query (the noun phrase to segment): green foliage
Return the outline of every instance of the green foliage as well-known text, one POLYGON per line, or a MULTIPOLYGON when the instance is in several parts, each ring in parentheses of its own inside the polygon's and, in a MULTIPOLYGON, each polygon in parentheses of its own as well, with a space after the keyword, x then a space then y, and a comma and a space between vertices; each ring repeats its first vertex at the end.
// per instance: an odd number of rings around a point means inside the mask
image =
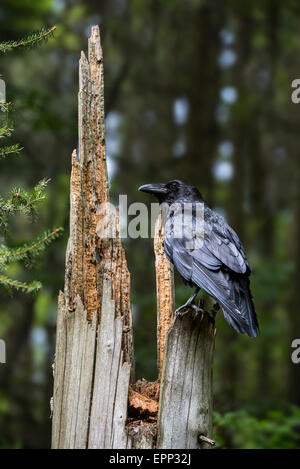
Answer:
POLYGON ((12 289, 19 290, 20 290, 26 293, 30 293, 35 292, 41 288, 41 283, 37 281, 34 281, 28 284, 12 279, 11 278, 4 275, 0 275, 0 282, 1 286, 5 287, 10 293, 12 289))
POLYGON ((40 236, 35 240, 31 243, 25 244, 21 247, 15 248, 9 248, 5 246, 0 246, 0 268, 4 269, 6 265, 12 262, 17 262, 21 261, 25 262, 29 266, 32 259, 43 251, 44 251, 48 244, 59 236, 60 229, 55 229, 57 230, 47 232, 40 236))
POLYGON ((33 47, 46 41, 52 36, 56 28, 55 26, 49 29, 42 29, 41 31, 32 34, 18 41, 9 41, 0 43, 0 52, 5 53, 14 49, 22 47, 28 48, 33 47))
POLYGON ((13 144, 15 145, 5 146, 1 148, 0 149, 0 159, 4 158, 12 154, 16 154, 20 152, 23 149, 18 145, 20 144, 13 144))
MULTIPOLYGON (((300 76, 299 5, 293 0, 282 2, 212 2, 205 0, 143 2, 97 1, 1 0, 2 40, 26 36, 29 30, 38 30, 49 21, 59 24, 54 44, 28 52, 2 55, 1 72, 8 78, 19 115, 16 141, 21 141, 29 158, 16 158, 11 172, 11 158, 1 160, 1 195, 13 185, 23 187, 23 181, 30 181, 30 188, 44 175, 55 176, 55 181, 47 187, 52 196, 44 202, 39 221, 42 231, 49 226, 68 226, 70 151, 77 144, 76 97, 78 90, 77 62, 79 51, 87 49, 87 35, 90 25, 100 22, 105 64, 106 115, 119 117, 119 130, 108 131, 108 141, 117 143, 115 153, 108 151, 108 159, 115 164, 111 187, 116 201, 119 193, 128 194, 128 201, 142 200, 148 205, 150 200, 137 191, 137 185, 149 182, 179 178, 197 185, 213 207, 222 209, 242 239, 254 272, 251 283, 261 327, 260 336, 254 340, 235 334, 224 320, 222 312, 218 313, 214 373, 214 408, 225 418, 225 411, 246 410, 243 416, 235 412, 223 427, 216 426, 217 440, 224 447, 271 447, 270 441, 291 425, 291 415, 284 411, 282 418, 272 419, 266 411, 286 409, 292 399, 289 393, 293 388, 289 375, 298 371, 299 364, 289 371, 291 339, 299 336, 299 304, 292 297, 299 292, 299 260, 295 255, 299 242, 298 190, 300 141, 298 137, 300 122, 299 105, 290 103, 291 80, 300 76), (178 125, 174 120, 174 101, 182 97, 187 99, 189 110, 186 122, 178 125), (215 163, 225 163, 233 168, 232 179, 220 179, 214 174, 215 163), (237 91, 236 104, 227 104, 220 96, 221 89, 232 85, 237 91), (220 57, 229 50, 235 54, 235 63, 221 68, 220 57), (233 144, 233 155, 224 155, 219 150, 219 144, 225 141, 233 144), (174 154, 174 145, 182 140, 185 148, 180 157, 174 154), (272 427, 272 434, 261 427, 264 420, 272 427)), ((0 338, 7 339, 9 359, 0 371, 0 447, 46 448, 50 441, 49 397, 53 390, 52 370, 58 290, 63 284, 65 244, 63 240, 55 242, 55 249, 48 248, 35 270, 37 278, 47 285, 35 297, 16 294, 8 302, 6 292, 0 290, 0 338), (37 343, 31 338, 36 328, 43 328, 45 337, 37 343), (44 362, 35 357, 43 352, 44 362)), ((126 241, 125 246, 131 279, 137 378, 156 379, 156 308, 153 245, 148 239, 126 241)), ((35 237, 35 223, 23 223, 23 216, 10 218, 20 221, 21 230, 9 230, 9 246, 17 246, 35 237)), ((191 292, 177 276, 176 289, 177 307, 185 301, 191 292)), ((11 263, 4 274, 21 279, 21 264, 11 263)), ((289 444, 289 437, 280 437, 277 447, 289 444)), ((2 112, 12 112, 11 105, 0 103, 2 112)))
MULTIPOLYGON (((26 283, 11 278, 4 273, 10 263, 17 262, 23 262, 27 267, 31 265, 33 259, 43 251, 48 244, 59 236, 61 229, 56 229, 53 231, 48 231, 41 235, 36 239, 16 248, 9 247, 5 244, 1 244, 0 249, 0 285, 9 291, 13 290, 20 290, 27 293, 31 293, 40 289, 41 283, 37 281, 26 283)), ((42 179, 30 192, 20 188, 13 188, 10 193, 10 197, 6 198, 0 197, 0 228, 3 234, 3 239, 8 230, 9 219, 12 215, 21 214, 28 215, 34 219, 36 215, 36 207, 38 203, 45 199, 45 189, 50 179, 42 179)), ((0 43, 0 52, 6 52, 19 47, 30 47, 46 40, 53 34, 55 27, 31 35, 20 41, 13 41, 0 43)), ((13 131, 12 126, 8 124, 10 112, 12 108, 11 103, 5 103, 1 102, 0 110, 3 114, 2 124, 0 128, 0 140, 11 136, 13 131)), ((11 155, 20 153, 22 149, 19 144, 0 146, 0 159, 3 159, 11 155)))
POLYGON ((32 191, 26 191, 19 188, 12 188, 10 196, 8 199, 0 199, 0 228, 2 224, 3 227, 7 228, 8 216, 17 213, 22 213, 26 215, 30 215, 34 217, 36 213, 36 205, 40 202, 46 198, 45 189, 49 181, 50 180, 44 179, 34 187, 32 191))
POLYGON ((214 415, 215 438, 219 447, 226 448, 257 449, 293 449, 299 447, 300 435, 300 407, 292 406, 287 414, 279 410, 274 410, 268 411, 261 419, 251 415, 244 410, 233 412, 229 412, 222 415, 216 412, 214 415))

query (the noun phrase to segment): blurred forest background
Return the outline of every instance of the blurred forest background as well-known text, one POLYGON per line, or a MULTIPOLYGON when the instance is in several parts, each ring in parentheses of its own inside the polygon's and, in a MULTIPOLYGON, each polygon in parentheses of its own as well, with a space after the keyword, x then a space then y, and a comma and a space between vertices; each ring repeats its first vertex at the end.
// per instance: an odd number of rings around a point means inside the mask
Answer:
MULTIPOLYGON (((54 352, 57 294, 63 287, 65 250, 68 234, 70 154, 77 144, 78 61, 81 49, 86 49, 91 24, 100 24, 104 54, 107 148, 111 188, 116 201, 119 194, 128 194, 128 202, 150 200, 136 190, 139 185, 179 178, 198 186, 210 205, 223 213, 242 239, 254 271, 252 287, 262 332, 256 340, 236 334, 218 313, 214 376, 215 390, 215 433, 220 446, 230 448, 300 448, 300 365, 293 365, 290 358, 292 340, 300 337, 300 157, 300 106, 291 103, 291 80, 300 77, 300 3, 295 0, 267 0, 244 2, 236 0, 85 0, 39 0, 1 0, 0 13, 1 26, 0 41, 17 39, 43 27, 57 26, 55 37, 46 44, 33 50, 22 50, 1 56, 0 72, 7 85, 7 99, 15 103, 13 143, 18 142, 25 148, 21 155, 1 162, 0 185, 2 196, 13 186, 31 187, 44 177, 52 178, 47 202, 42 205, 39 223, 30 223, 21 217, 13 219, 10 234, 10 246, 18 245, 51 226, 65 226, 65 235, 50 246, 32 270, 26 273, 14 264, 8 273, 28 281, 38 279, 43 282, 43 289, 34 297, 18 293, 10 298, 5 290, 0 290, 0 337, 7 341, 7 364, 0 366, 0 448, 49 448, 51 427, 49 402, 52 394, 52 365, 54 352)), ((156 379, 156 306, 153 243, 150 239, 124 240, 132 283, 137 378, 156 379)), ((177 279, 176 302, 180 305, 191 292, 177 279)))

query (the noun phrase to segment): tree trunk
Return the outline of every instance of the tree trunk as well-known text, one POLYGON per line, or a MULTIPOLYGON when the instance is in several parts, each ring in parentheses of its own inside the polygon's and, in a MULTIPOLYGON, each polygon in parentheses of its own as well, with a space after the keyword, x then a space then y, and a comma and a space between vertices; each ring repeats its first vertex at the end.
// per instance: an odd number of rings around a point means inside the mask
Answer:
POLYGON ((168 334, 162 375, 158 424, 158 447, 164 449, 178 449, 182 448, 193 449, 205 447, 208 443, 200 443, 200 436, 211 437, 212 433, 212 372, 215 330, 208 318, 201 315, 194 315, 191 310, 181 318, 177 317, 168 334))
POLYGON ((94 27, 89 42, 89 54, 88 61, 82 52, 80 62, 79 103, 79 152, 73 152, 72 163, 71 191, 70 233, 66 257, 65 291, 59 295, 56 349, 54 371, 53 424, 52 448, 124 448, 128 437, 125 430, 129 381, 133 368, 132 337, 129 291, 129 276, 124 253, 119 236, 118 215, 111 210, 108 203, 108 185, 105 155, 103 61, 98 27, 94 27))
POLYGON ((70 234, 66 256, 65 290, 59 294, 54 376, 52 448, 197 448, 206 447, 199 437, 210 437, 212 429, 212 367, 215 330, 206 317, 196 316, 191 310, 182 318, 172 319, 174 304, 173 268, 166 259, 163 248, 163 231, 160 218, 157 225, 155 242, 158 320, 158 381, 154 383, 143 381, 134 382, 134 367, 130 302, 130 281, 124 251, 121 244, 118 213, 110 206, 105 155, 103 60, 98 27, 93 27, 89 45, 88 59, 82 54, 80 61, 79 102, 79 148, 72 155, 70 234))

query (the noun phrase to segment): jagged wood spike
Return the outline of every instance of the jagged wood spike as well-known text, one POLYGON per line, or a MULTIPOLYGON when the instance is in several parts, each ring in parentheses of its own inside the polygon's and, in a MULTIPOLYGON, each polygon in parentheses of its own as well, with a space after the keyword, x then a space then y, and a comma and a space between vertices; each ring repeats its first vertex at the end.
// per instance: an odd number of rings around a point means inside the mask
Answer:
POLYGON ((155 230, 154 246, 155 256, 156 284, 157 306, 157 357, 158 374, 160 379, 161 373, 166 339, 168 331, 172 323, 172 318, 175 307, 174 280, 174 271, 173 266, 166 257, 164 250, 163 241, 164 239, 161 213, 156 221, 155 230))
MULTIPOLYGON (((177 318, 171 326, 174 304, 173 271, 165 256, 162 245, 163 235, 161 224, 157 225, 155 244, 158 309, 158 363, 160 384, 160 394, 157 426, 153 415, 149 421, 141 419, 126 426, 129 389, 134 377, 134 366, 132 336, 132 322, 130 308, 130 278, 120 237, 119 214, 110 206, 105 152, 103 61, 98 27, 93 27, 89 43, 88 60, 82 52, 79 67, 79 146, 72 156, 70 223, 70 236, 67 248, 64 292, 59 294, 54 380, 52 448, 188 448, 205 447, 206 443, 199 443, 199 434, 210 438, 212 426, 212 365, 215 330, 206 317, 195 317, 191 311, 182 318, 177 318)), ((159 391, 159 383, 146 383, 145 388, 152 386, 159 391)), ((153 400, 141 395, 147 409, 147 400, 153 405, 153 400)))
POLYGON ((125 427, 126 422, 129 381, 133 379, 132 325, 130 306, 130 278, 120 237, 119 214, 110 208, 105 151, 103 62, 99 28, 93 26, 89 43, 88 60, 82 52, 79 64, 78 120, 79 134, 78 150, 73 152, 70 194, 70 234, 66 255, 65 284, 64 292, 59 295, 54 378, 52 448, 121 448, 131 444, 131 438, 127 435, 125 427))

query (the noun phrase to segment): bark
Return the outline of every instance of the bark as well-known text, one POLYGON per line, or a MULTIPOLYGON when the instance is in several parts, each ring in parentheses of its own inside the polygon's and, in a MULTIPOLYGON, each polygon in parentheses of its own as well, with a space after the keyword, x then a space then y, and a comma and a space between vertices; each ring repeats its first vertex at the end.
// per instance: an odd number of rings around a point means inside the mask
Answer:
POLYGON ((157 221, 154 247, 156 264, 157 308, 158 326, 157 331, 158 367, 160 386, 159 409, 157 426, 158 430, 158 436, 157 447, 164 449, 187 449, 208 447, 207 443, 200 442, 199 435, 211 437, 212 433, 212 375, 215 329, 206 317, 195 315, 192 309, 182 317, 173 318, 173 312, 175 308, 173 267, 166 258, 163 246, 163 231, 161 217, 157 221))
POLYGON ((164 252, 162 220, 160 215, 157 221, 155 229, 154 251, 155 251, 156 282, 157 304, 157 348, 158 358, 157 362, 158 366, 158 374, 160 379, 161 374, 166 338, 169 329, 172 323, 172 317, 175 306, 174 283, 173 265, 169 263, 164 252))
POLYGON ((173 322, 174 299, 173 268, 166 258, 163 248, 163 235, 160 218, 157 225, 155 243, 158 321, 158 358, 159 380, 152 384, 143 380, 134 382, 132 332, 129 291, 130 281, 124 251, 121 244, 118 213, 110 206, 105 156, 103 70, 103 61, 98 27, 93 27, 89 45, 88 60, 82 52, 80 61, 79 102, 79 149, 72 154, 70 233, 66 256, 65 290, 59 294, 54 378, 52 448, 109 448, 188 448, 205 447, 206 443, 199 443, 199 435, 211 437, 212 423, 212 370, 214 329, 205 317, 195 315, 190 311, 182 319, 178 318, 173 322))
POLYGON ((202 435, 211 438, 212 432, 212 373, 214 346, 215 329, 206 316, 195 315, 190 311, 182 317, 177 317, 168 334, 162 374, 158 423, 158 447, 164 449, 170 448, 175 449, 192 449, 208 447, 207 443, 200 443, 198 438, 202 435))
POLYGON ((126 447, 127 436, 125 429, 129 381, 133 368, 132 333, 129 295, 130 283, 124 252, 120 242, 118 214, 113 212, 109 206, 108 184, 105 155, 103 61, 98 27, 94 27, 89 42, 88 59, 82 52, 79 68, 79 148, 72 156, 70 234, 66 257, 65 291, 59 294, 56 349, 54 371, 53 419, 52 448, 101 448, 126 447))

